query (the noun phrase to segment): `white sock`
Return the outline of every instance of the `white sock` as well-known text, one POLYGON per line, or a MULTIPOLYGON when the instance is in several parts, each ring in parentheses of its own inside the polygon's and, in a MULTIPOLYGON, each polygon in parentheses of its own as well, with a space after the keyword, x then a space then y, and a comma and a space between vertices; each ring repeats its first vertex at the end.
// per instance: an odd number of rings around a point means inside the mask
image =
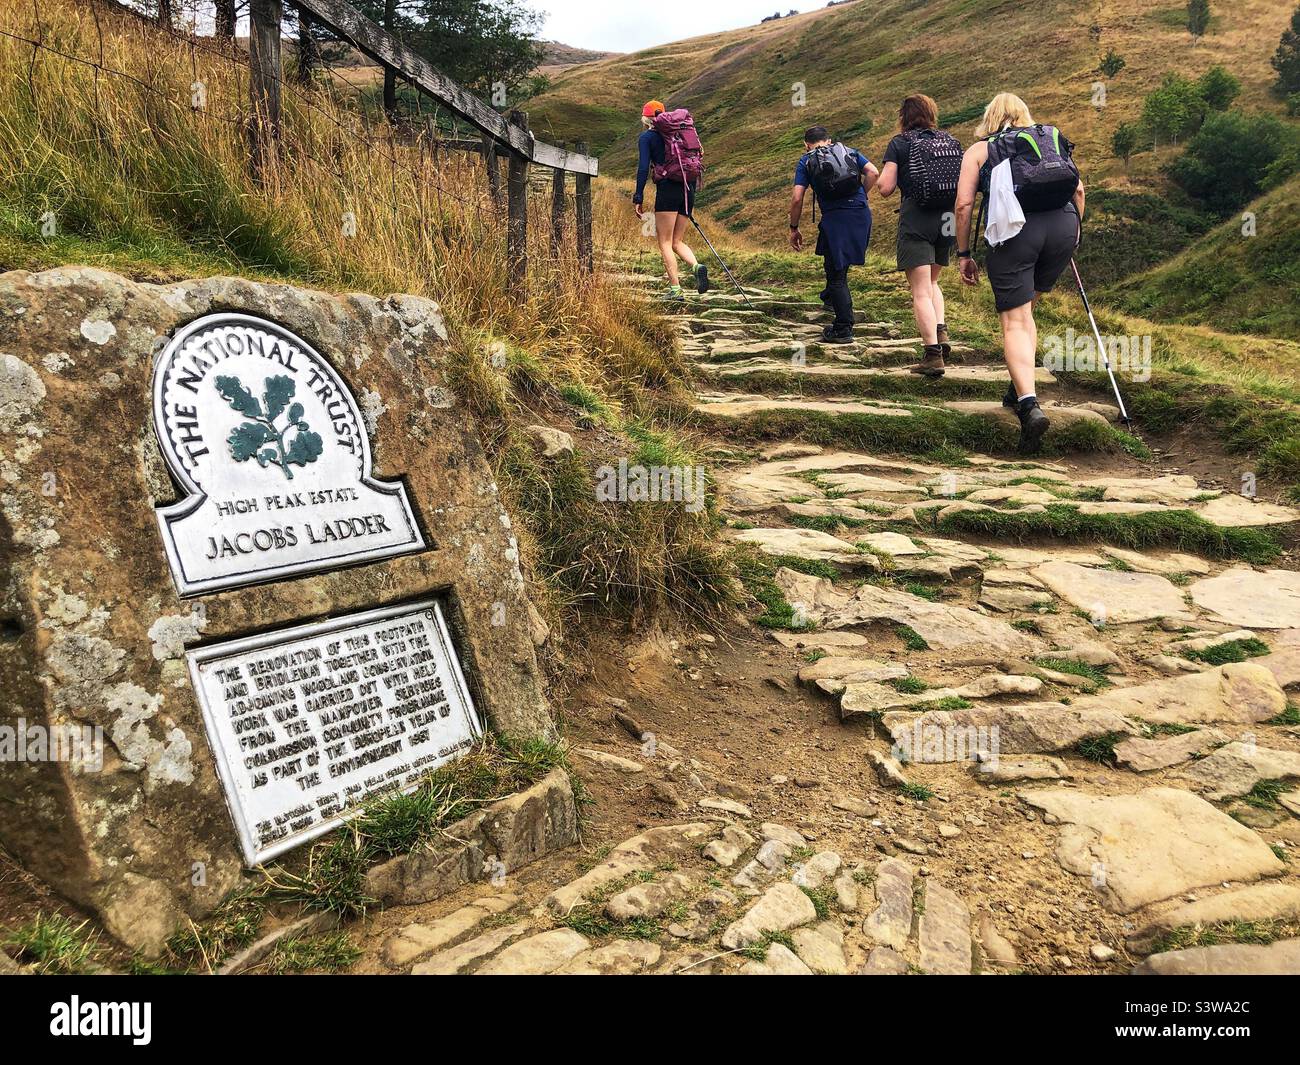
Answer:
POLYGON ((1030 394, 1023 396, 1018 396, 1018 402, 1022 403, 1028 399, 1036 399, 1036 394, 1032 392, 1030 394))

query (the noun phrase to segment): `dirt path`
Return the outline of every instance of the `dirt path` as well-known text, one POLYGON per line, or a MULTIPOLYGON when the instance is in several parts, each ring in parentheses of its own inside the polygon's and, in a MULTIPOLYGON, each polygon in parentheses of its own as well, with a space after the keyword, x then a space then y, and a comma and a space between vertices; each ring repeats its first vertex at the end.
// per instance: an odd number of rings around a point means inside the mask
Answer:
POLYGON ((594 802, 582 845, 424 906, 387 909, 366 923, 362 970, 380 972, 786 972, 863 973, 1295 971, 1300 965, 1300 720, 1284 689, 1300 684, 1300 577, 1279 549, 1300 513, 1198 482, 1114 433, 1111 410, 1042 373, 1039 390, 1054 427, 1055 452, 1031 459, 1013 454, 1014 418, 997 401, 1006 377, 991 353, 958 349, 959 363, 936 385, 905 373, 920 351, 905 322, 862 323, 853 348, 818 345, 822 309, 769 292, 752 294, 755 311, 720 292, 678 315, 684 348, 699 370, 696 415, 709 440, 729 537, 741 545, 751 608, 714 630, 593 635, 563 712, 574 765, 594 802))

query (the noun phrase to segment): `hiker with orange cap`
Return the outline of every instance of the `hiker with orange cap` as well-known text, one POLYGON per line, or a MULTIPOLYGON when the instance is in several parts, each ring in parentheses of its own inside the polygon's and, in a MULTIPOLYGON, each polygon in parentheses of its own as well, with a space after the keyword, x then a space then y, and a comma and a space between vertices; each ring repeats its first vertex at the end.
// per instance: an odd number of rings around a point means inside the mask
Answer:
POLYGON ((667 111, 661 101, 651 100, 644 106, 642 116, 643 131, 638 141, 639 161, 633 204, 638 218, 644 217, 643 203, 646 180, 651 177, 656 185, 654 209, 655 232, 669 282, 664 299, 675 302, 684 301, 677 261, 678 257, 690 268, 698 292, 704 294, 710 287, 707 270, 684 240, 703 170, 702 149, 690 112, 684 109, 667 111))

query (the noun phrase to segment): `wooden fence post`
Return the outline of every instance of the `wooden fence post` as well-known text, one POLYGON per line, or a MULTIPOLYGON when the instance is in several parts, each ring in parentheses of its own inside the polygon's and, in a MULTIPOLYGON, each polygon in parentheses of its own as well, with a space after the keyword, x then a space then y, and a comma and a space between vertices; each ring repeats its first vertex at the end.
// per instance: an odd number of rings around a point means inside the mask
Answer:
POLYGON ((263 177, 277 153, 281 131, 281 28, 283 13, 283 0, 250 0, 250 37, 249 50, 250 72, 250 162, 253 174, 259 178, 263 177))
MULTIPOLYGON (((575 195, 576 201, 575 212, 578 252, 580 268, 589 273, 594 270, 593 216, 591 182, 591 177, 586 174, 576 174, 575 179, 575 195)), ((575 146, 577 153, 584 155, 589 151, 586 142, 579 141, 575 146)))
POLYGON ((485 164, 491 198, 495 207, 500 208, 502 197, 501 179, 495 141, 489 134, 485 133, 482 136, 482 153, 485 164))
MULTIPOLYGON (((510 291, 515 294, 523 294, 526 289, 528 261, 527 237, 528 233, 528 189, 529 159, 516 151, 510 151, 508 167, 508 250, 508 274, 510 291)), ((527 114, 518 110, 510 112, 509 123, 517 128, 528 130, 527 114)))
MULTIPOLYGON (((553 167, 552 174, 551 248, 553 257, 559 258, 563 246, 566 206, 565 170, 553 167)), ((557 146, 564 148, 564 141, 557 146)))

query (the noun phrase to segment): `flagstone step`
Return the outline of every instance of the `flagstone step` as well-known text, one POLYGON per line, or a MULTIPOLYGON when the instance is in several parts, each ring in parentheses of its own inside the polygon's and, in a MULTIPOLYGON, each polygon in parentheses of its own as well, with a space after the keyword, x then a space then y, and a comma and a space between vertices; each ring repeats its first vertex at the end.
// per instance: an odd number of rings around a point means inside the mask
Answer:
MULTIPOLYGON (((724 471, 720 477, 725 512, 746 516, 774 510, 795 517, 822 514, 856 520, 942 524, 950 515, 964 512, 1018 514, 1042 513, 1048 508, 1067 508, 1081 515, 1142 516, 1189 512, 1220 528, 1246 528, 1300 524, 1300 510, 1202 488, 1193 477, 1172 474, 1152 477, 1077 477, 1058 464, 1001 462, 984 456, 972 456, 970 466, 947 468, 927 463, 912 463, 849 451, 834 451, 794 458, 767 460, 724 471), (824 507, 820 510, 790 509, 824 507)), ((1157 559, 1144 566, 1148 554, 1132 552, 1101 564, 1147 569, 1164 565, 1157 559)), ((1290 585, 1285 579, 1260 592, 1290 585)), ((996 539, 997 527, 990 525, 985 534, 996 539)), ((1300 591, 1286 593, 1300 601, 1300 591)))
MULTIPOLYGON (((727 379, 739 379, 762 374, 787 375, 794 378, 809 376, 876 379, 888 378, 910 383, 919 377, 906 366, 890 367, 851 365, 841 362, 825 363, 789 358, 782 360, 769 357, 754 357, 731 362, 698 364, 697 369, 704 373, 727 379)), ((1004 391, 1009 381, 1005 366, 960 365, 948 367, 943 377, 920 379, 937 387, 946 384, 965 384, 990 385, 1004 391)), ((1038 389, 1056 386, 1057 378, 1049 371, 1040 367, 1035 369, 1035 381, 1038 389)))
POLYGON ((820 413, 839 415, 854 414, 868 414, 904 418, 912 417, 912 413, 907 407, 885 401, 849 400, 832 398, 822 399, 805 399, 797 397, 777 397, 724 393, 703 393, 697 395, 696 411, 716 417, 741 418, 754 414, 774 411, 820 413))
MULTIPOLYGON (((998 401, 951 400, 914 394, 907 404, 861 396, 851 398, 839 395, 816 396, 704 392, 696 394, 695 412, 706 418, 738 423, 753 422, 745 431, 798 433, 800 429, 791 422, 805 416, 821 435, 833 430, 823 419, 883 417, 904 421, 928 411, 974 422, 984 422, 997 429, 995 440, 1008 450, 1015 449, 1018 433, 1017 416, 998 401)), ((1041 406, 1054 425, 1049 445, 1056 451, 1120 451, 1135 444, 1126 436, 1117 432, 1104 415, 1091 407, 1069 406, 1049 401, 1041 406)), ((960 447, 966 440, 988 441, 984 430, 955 420, 948 426, 939 425, 937 434, 931 430, 932 422, 923 423, 917 432, 900 434, 897 440, 904 450, 935 447, 939 443, 960 447)), ((882 430, 874 425, 848 422, 844 429, 874 447, 882 430)))

